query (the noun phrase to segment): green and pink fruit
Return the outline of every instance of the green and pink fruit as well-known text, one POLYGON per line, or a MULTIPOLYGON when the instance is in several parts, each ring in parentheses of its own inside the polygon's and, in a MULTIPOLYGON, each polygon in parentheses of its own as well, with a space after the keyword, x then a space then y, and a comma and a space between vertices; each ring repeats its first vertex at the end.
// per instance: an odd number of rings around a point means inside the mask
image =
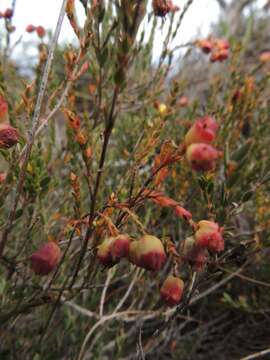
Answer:
POLYGON ((218 129, 218 125, 214 119, 212 117, 208 116, 204 116, 196 121, 186 134, 184 140, 185 146, 196 143, 210 143, 215 140, 217 133, 218 129))
POLYGON ((52 242, 48 242, 48 243, 44 245, 37 251, 32 254, 30 258, 31 263, 31 267, 34 272, 39 275, 46 275, 50 273, 51 271, 55 269, 59 262, 61 257, 61 251, 59 247, 56 243, 52 242))
POLYGON ((221 152, 217 150, 213 147, 210 145, 202 143, 195 143, 197 144, 192 144, 188 146, 186 153, 186 157, 187 161, 194 171, 209 171, 214 169, 215 167, 216 160, 221 156, 221 152))
POLYGON ((111 267, 118 263, 119 263, 120 259, 128 256, 129 252, 130 244, 130 239, 128 235, 127 234, 123 234, 115 237, 111 237, 107 238, 99 245, 97 253, 97 257, 100 263, 105 266, 107 267, 111 267))
POLYGON ((183 292, 184 284, 183 280, 177 277, 171 275, 170 274, 164 282, 160 290, 160 294, 162 299, 170 306, 173 306, 178 305, 182 297, 183 292))
POLYGON ((149 235, 145 235, 140 239, 131 243, 130 250, 129 258, 132 263, 147 270, 154 271, 159 271, 163 266, 166 260, 166 254, 162 242, 157 238, 153 236, 149 235))
POLYGON ((194 237, 189 237, 185 240, 184 244, 182 257, 185 262, 189 263, 189 264, 195 271, 199 272, 203 271, 208 259, 208 253, 207 249, 199 247, 196 243, 196 241, 194 237))
POLYGON ((196 243, 199 247, 208 249, 210 251, 218 253, 224 250, 224 248, 223 229, 216 223, 211 221, 203 220, 197 224, 198 228, 195 233, 195 237, 196 243))

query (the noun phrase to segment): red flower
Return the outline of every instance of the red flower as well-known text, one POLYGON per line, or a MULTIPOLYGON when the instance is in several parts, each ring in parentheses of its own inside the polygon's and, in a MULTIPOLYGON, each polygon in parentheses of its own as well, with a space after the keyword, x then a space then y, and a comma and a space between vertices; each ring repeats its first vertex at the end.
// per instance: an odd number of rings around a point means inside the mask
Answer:
POLYGON ((193 170, 198 171, 209 171, 215 168, 215 161, 220 157, 221 153, 221 152, 217 150, 213 147, 211 145, 200 143, 196 144, 192 144, 188 146, 186 153, 186 158, 188 162, 191 166, 193 170))
POLYGON ((145 235, 140 239, 131 243, 130 247, 129 260, 136 265, 150 271, 159 271, 163 266, 166 260, 166 256, 164 248, 162 242, 157 238, 153 236, 149 235, 145 235))
POLYGON ((200 48, 203 52, 207 54, 211 52, 213 48, 213 42, 211 40, 207 40, 201 39, 203 40, 199 40, 197 43, 200 48))
POLYGON ((216 61, 222 62, 228 58, 229 56, 229 50, 227 49, 223 49, 215 51, 214 51, 211 56, 210 59, 211 62, 218 62, 216 61))
POLYGON ((173 306, 178 305, 182 297, 183 292, 184 284, 183 280, 174 276, 171 275, 167 277, 167 278, 164 282, 160 290, 160 294, 162 299, 170 306, 173 306))
POLYGON ((185 136, 185 145, 187 146, 194 143, 211 143, 216 137, 218 129, 218 125, 214 119, 212 117, 208 116, 204 116, 196 121, 193 125, 189 130, 185 136))
POLYGON ((19 139, 19 135, 17 130, 13 127, 7 124, 0 124, 0 148, 6 148, 6 149, 10 148, 15 145, 18 141, 19 139))
POLYGON ((12 18, 13 14, 13 10, 9 8, 7 8, 3 14, 4 18, 8 19, 12 18))
POLYGON ((195 233, 195 237, 196 243, 199 247, 203 248, 207 248, 209 250, 213 252, 217 252, 218 253, 224 250, 224 248, 223 229, 216 223, 211 221, 203 220, 197 224, 198 228, 196 232, 195 233))
POLYGON ((31 267, 34 272, 39 275, 46 275, 50 273, 58 264, 60 260, 61 255, 61 251, 59 247, 56 243, 52 242, 49 242, 41 247, 38 251, 34 252, 30 258, 31 263, 31 267))
POLYGON ((31 33, 35 31, 36 31, 36 27, 34 25, 30 24, 26 27, 26 32, 31 33))
POLYGON ((118 263, 119 262, 121 258, 127 257, 129 253, 130 243, 130 239, 128 235, 125 234, 114 237, 111 237, 107 238, 99 245, 97 253, 97 257, 100 263, 105 266, 107 267, 111 267, 118 263))
POLYGON ((46 34, 46 32, 43 26, 37 26, 35 30, 36 30, 37 35, 41 38, 43 38, 46 34))
POLYGON ((195 240, 194 237, 190 237, 186 239, 185 239, 184 243, 183 252, 183 260, 189 263, 190 265, 195 271, 200 272, 203 270, 207 262, 208 256, 208 250, 197 245, 195 240))

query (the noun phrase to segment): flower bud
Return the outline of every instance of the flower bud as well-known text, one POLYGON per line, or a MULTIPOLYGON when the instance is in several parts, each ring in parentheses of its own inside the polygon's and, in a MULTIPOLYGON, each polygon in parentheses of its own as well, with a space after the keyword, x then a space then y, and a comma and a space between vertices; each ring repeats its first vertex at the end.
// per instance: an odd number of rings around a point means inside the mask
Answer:
POLYGON ((194 143, 211 143, 216 137, 218 129, 218 125, 214 119, 212 117, 208 116, 204 116, 196 121, 193 125, 189 130, 185 136, 185 140, 184 141, 186 146, 187 146, 194 143))
POLYGON ((222 235, 223 233, 223 229, 216 223, 211 221, 203 220, 197 224, 198 228, 196 232, 195 233, 195 237, 196 243, 199 247, 208 249, 209 250, 213 252, 217 252, 218 253, 224 250, 224 240, 222 235))
POLYGON ((37 26, 35 30, 36 30, 37 35, 41 38, 43 38, 46 34, 46 32, 43 26, 37 26))
POLYGON ((229 50, 230 46, 230 45, 227 39, 215 39, 214 44, 215 48, 219 50, 229 50))
POLYGON ((154 271, 159 271, 163 266, 166 260, 166 256, 164 248, 162 242, 157 238, 153 236, 149 235, 145 235, 140 239, 131 243, 130 248, 129 258, 132 263, 147 270, 154 271))
POLYGON ((130 243, 130 239, 128 235, 124 234, 123 235, 119 235, 115 237, 111 237, 107 238, 99 245, 97 253, 97 257, 100 263, 107 267, 111 267, 118 263, 119 262, 121 258, 127 257, 129 253, 130 243))
POLYGON ((162 299, 170 306, 173 306, 178 305, 182 297, 183 292, 184 284, 183 280, 174 276, 171 275, 170 274, 164 282, 160 290, 160 294, 162 299))
POLYGON ((189 211, 182 207, 178 205, 174 209, 176 216, 183 218, 185 220, 190 220, 192 218, 192 214, 189 211))
POLYGON ((262 53, 259 58, 260 62, 264 64, 270 62, 270 51, 266 51, 262 53))
POLYGON ((11 8, 7 8, 4 12, 3 17, 4 15, 4 18, 8 19, 12 18, 13 14, 13 10, 11 8))
POLYGON ((227 49, 220 49, 222 50, 217 50, 213 52, 210 58, 210 61, 213 62, 222 62, 228 58, 229 56, 229 50, 227 49))
POLYGON ((213 147, 211 145, 199 143, 197 144, 192 144, 188 146, 186 153, 186 157, 187 161, 191 166, 193 170, 198 171, 209 171, 214 169, 215 165, 215 161, 220 157, 221 153, 221 152, 217 150, 213 147))
POLYGON ((3 172, 1 172, 0 175, 0 184, 4 183, 7 177, 7 173, 3 172))
POLYGON ((36 27, 34 25, 30 24, 26 27, 26 32, 31 33, 35 31, 36 31, 36 27))
POLYGON ((0 97, 0 123, 8 121, 8 105, 4 98, 1 95, 0 97))
POLYGON ((0 148, 5 148, 7 149, 11 147, 16 144, 19 140, 19 135, 17 130, 13 127, 7 124, 0 124, 0 148))
POLYGON ((189 102, 189 98, 186 96, 181 96, 178 102, 181 107, 185 107, 188 106, 189 102))
POLYGON ((125 234, 121 234, 121 235, 116 236, 113 244, 111 250, 111 252, 113 259, 116 258, 123 258, 127 257, 129 253, 130 243, 130 239, 129 235, 125 234))
POLYGON ((173 4, 172 0, 153 0, 152 3, 153 9, 155 16, 161 17, 165 17, 169 12, 175 12, 179 10, 179 7, 173 4))
POLYGON ((31 267, 34 272, 39 275, 46 275, 50 273, 58 264, 60 260, 61 255, 61 251, 58 245, 55 243, 51 241, 44 245, 37 251, 32 254, 30 258, 31 263, 31 267))
POLYGON ((199 247, 196 243, 195 238, 193 237, 189 237, 184 241, 183 254, 183 260, 189 263, 190 265, 195 271, 200 272, 203 270, 208 258, 208 253, 207 249, 199 247))
POLYGON ((201 39, 203 40, 199 40, 197 43, 199 47, 205 54, 209 54, 212 50, 213 49, 213 45, 212 41, 205 39, 201 39))

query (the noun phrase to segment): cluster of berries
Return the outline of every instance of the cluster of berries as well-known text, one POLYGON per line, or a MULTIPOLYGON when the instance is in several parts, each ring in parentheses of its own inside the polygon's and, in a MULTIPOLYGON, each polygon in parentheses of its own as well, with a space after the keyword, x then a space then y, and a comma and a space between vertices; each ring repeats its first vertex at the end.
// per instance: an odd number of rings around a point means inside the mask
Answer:
POLYGON ((206 54, 210 54, 211 52, 210 61, 213 62, 222 62, 226 60, 229 56, 229 52, 230 46, 229 42, 225 39, 214 39, 208 38, 210 39, 203 39, 198 41, 197 44, 200 49, 206 54))
POLYGON ((223 229, 216 222, 205 220, 201 220, 196 226, 196 230, 194 236, 189 237, 184 241, 183 246, 183 260, 189 263, 195 271, 202 271, 208 259, 209 253, 221 253, 224 249, 223 229))
POLYGON ((191 166, 193 170, 198 171, 209 171, 214 169, 216 160, 220 157, 222 153, 210 145, 216 138, 217 133, 218 129, 218 125, 212 117, 208 116, 205 116, 196 120, 196 121, 187 133, 184 140, 184 144, 186 151, 186 157, 187 161, 191 166))
POLYGON ((31 24, 29 24, 26 28, 26 32, 31 33, 36 32, 39 37, 39 38, 43 38, 46 34, 46 31, 43 26, 35 26, 31 24))

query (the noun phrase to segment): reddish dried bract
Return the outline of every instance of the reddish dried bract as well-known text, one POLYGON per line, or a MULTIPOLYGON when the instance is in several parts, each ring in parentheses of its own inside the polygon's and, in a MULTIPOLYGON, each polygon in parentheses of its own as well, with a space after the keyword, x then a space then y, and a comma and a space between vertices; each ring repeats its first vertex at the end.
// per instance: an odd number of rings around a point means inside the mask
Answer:
POLYGON ((149 235, 145 235, 140 239, 131 243, 130 247, 129 260, 136 265, 150 271, 159 271, 163 266, 166 260, 166 256, 164 248, 162 242, 157 238, 153 236, 149 235))
POLYGON ((197 224, 198 228, 196 232, 195 233, 195 237, 196 243, 199 247, 203 248, 207 248, 209 250, 213 252, 217 252, 218 253, 224 250, 224 248, 223 229, 216 223, 211 221, 203 220, 197 224))
POLYGON ((36 30, 37 35, 41 38, 43 38, 46 34, 46 32, 43 26, 37 26, 35 30, 36 30))
POLYGON ((192 144, 188 146, 186 153, 186 157, 187 161, 191 166, 193 170, 198 171, 209 171, 214 169, 215 165, 215 161, 220 157, 221 153, 221 152, 217 150, 213 147, 211 145, 200 143, 196 144, 192 144))
POLYGON ((215 120, 212 117, 208 116, 204 116, 196 121, 193 125, 189 130, 185 136, 185 145, 187 146, 194 143, 210 143, 215 140, 217 133, 218 129, 218 125, 215 120))
POLYGON ((31 263, 31 267, 34 272, 39 275, 46 275, 50 273, 51 271, 55 269, 59 262, 61 257, 61 251, 59 247, 56 243, 52 242, 49 242, 41 247, 38 251, 34 252, 30 258, 31 263))
POLYGON ((10 148, 16 144, 19 140, 19 134, 17 130, 13 127, 7 124, 0 124, 0 148, 4 148, 6 149, 10 148))
POLYGON ((179 217, 183 218, 185 220, 190 220, 192 218, 192 214, 187 210, 184 208, 180 206, 176 206, 174 209, 176 215, 179 217))
POLYGON ((5 122, 7 120, 8 114, 8 104, 4 98, 5 97, 0 96, 0 122, 5 122))
POLYGON ((180 8, 177 6, 173 4, 172 0, 153 0, 152 3, 154 14, 159 17, 165 17, 168 13, 173 12, 171 13, 178 11, 180 8))
POLYGON ((115 237, 110 237, 104 240, 98 248, 97 255, 99 262, 103 265, 107 267, 111 267, 113 266, 119 262, 121 258, 127 257, 129 254, 130 243, 130 239, 128 235, 127 234, 123 234, 115 237))
POLYGON ((183 292, 184 284, 183 280, 174 276, 171 275, 167 277, 167 278, 164 282, 160 290, 160 294, 162 299, 170 306, 173 306, 178 305, 182 297, 183 292))
POLYGON ((36 27, 34 25, 30 24, 26 27, 26 32, 31 33, 35 31, 36 31, 36 27))

